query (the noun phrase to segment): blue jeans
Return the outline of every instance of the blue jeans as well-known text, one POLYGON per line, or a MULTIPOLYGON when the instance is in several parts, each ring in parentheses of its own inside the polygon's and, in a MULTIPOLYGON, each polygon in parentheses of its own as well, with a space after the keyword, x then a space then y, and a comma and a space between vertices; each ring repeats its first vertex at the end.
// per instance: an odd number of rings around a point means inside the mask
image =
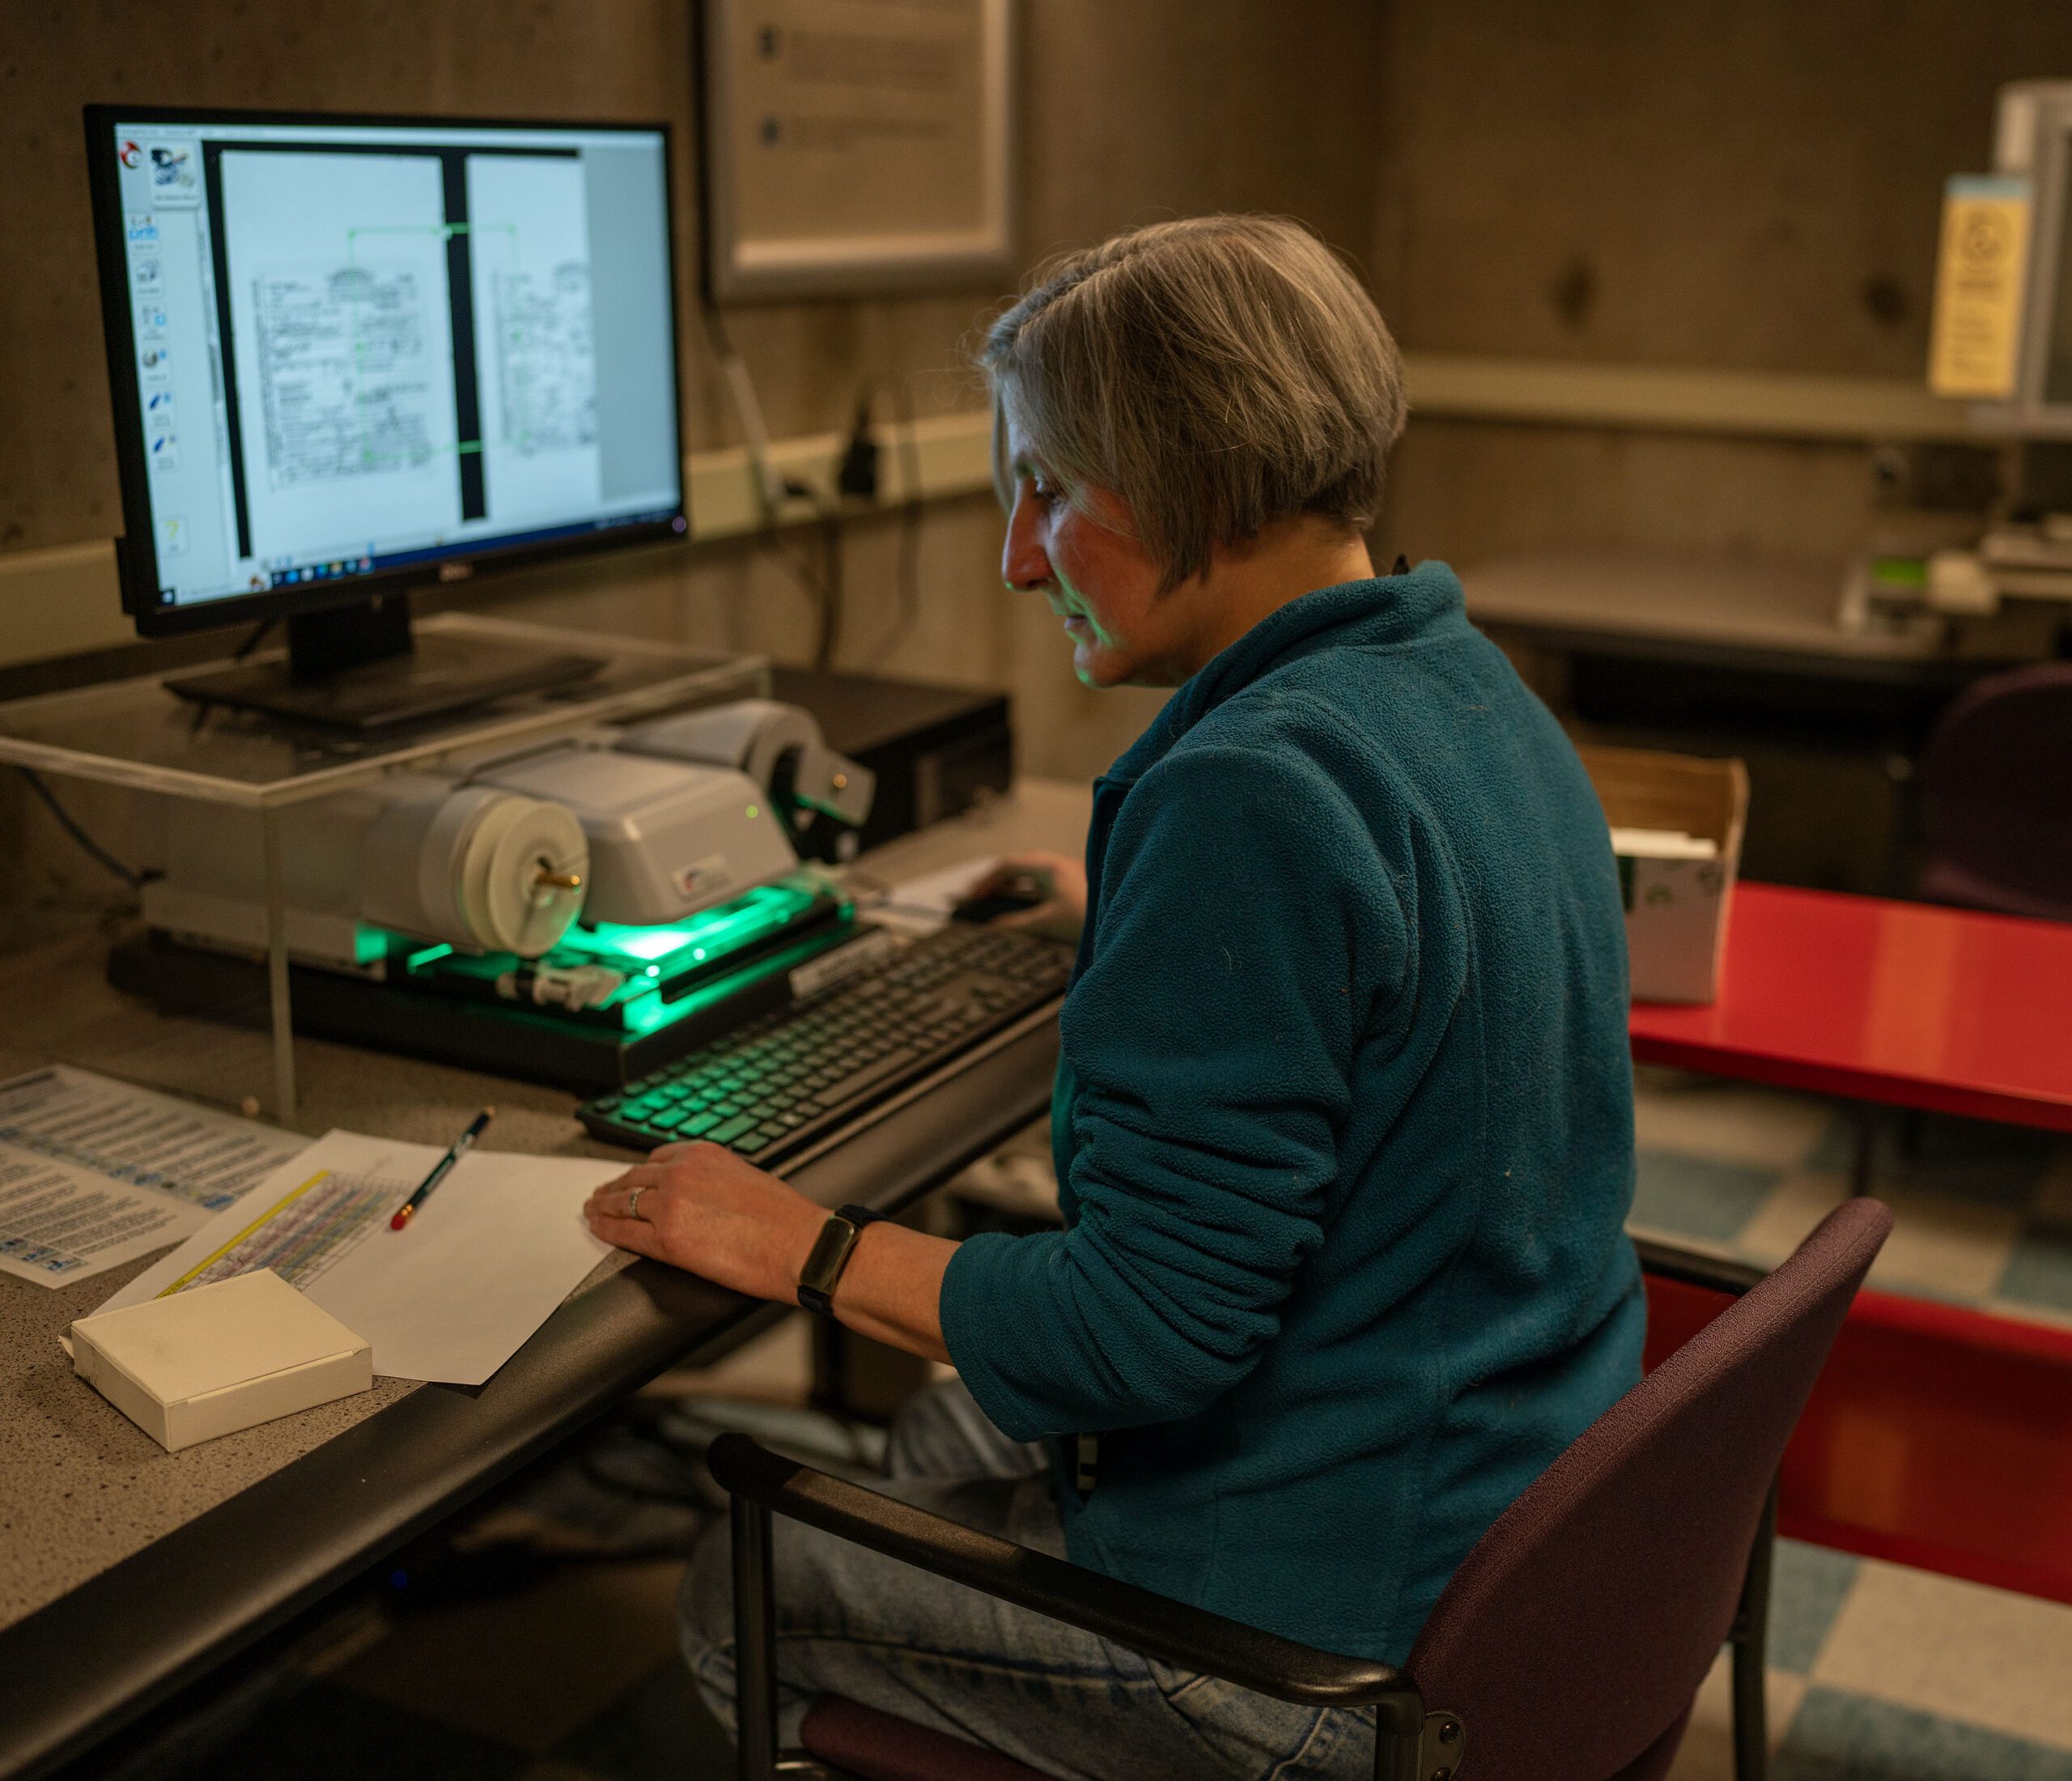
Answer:
MULTIPOLYGON (((1246 1781, 1338 1781, 1373 1774, 1372 1715, 1308 1708, 1251 1694, 1221 1680, 1176 1669, 1102 1639, 779 1517, 774 1529, 780 1741, 796 1746, 803 1713, 817 1694, 830 1692, 991 1748, 1062 1781, 1161 1781, 1161 1778, 1242 1778, 1246 1781)), ((951 1380, 916 1396, 895 1421, 879 1489, 949 1519, 1062 1558, 1064 1547, 1043 1448, 1010 1442, 990 1423, 960 1382, 951 1380)), ((733 1725, 734 1670, 728 1529, 724 1517, 701 1537, 686 1578, 681 1606, 684 1652, 703 1695, 724 1724, 733 1725)))

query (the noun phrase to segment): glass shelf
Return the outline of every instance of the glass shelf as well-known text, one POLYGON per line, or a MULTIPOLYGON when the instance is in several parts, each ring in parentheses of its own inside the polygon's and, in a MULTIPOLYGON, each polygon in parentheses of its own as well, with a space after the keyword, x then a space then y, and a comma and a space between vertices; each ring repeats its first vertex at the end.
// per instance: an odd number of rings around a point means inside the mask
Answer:
MULTIPOLYGON (((459 713, 370 735, 302 727, 183 699, 155 674, 0 704, 0 762, 53 777, 91 781, 182 801, 240 807, 255 813, 264 856, 269 1003, 262 1025, 270 1038, 273 1116, 292 1120, 296 1093, 278 812, 406 769, 435 767, 444 756, 544 739, 592 726, 769 694, 767 658, 715 655, 642 640, 580 633, 466 614, 444 614, 421 622, 417 630, 464 643, 470 639, 588 656, 602 663, 597 673, 574 686, 511 695, 459 713)), ((247 658, 255 663, 282 657, 278 652, 247 658)))
MULTIPOLYGON (((45 772, 253 809, 278 807, 343 789, 407 766, 422 766, 444 755, 656 712, 766 694, 770 682, 766 658, 708 655, 665 645, 451 613, 421 622, 418 632, 580 652, 603 662, 598 673, 572 686, 512 695, 459 714, 370 736, 285 725, 281 720, 198 705, 171 691, 158 674, 0 704, 0 761, 45 772)), ((283 658, 284 651, 249 657, 253 664, 283 658)))

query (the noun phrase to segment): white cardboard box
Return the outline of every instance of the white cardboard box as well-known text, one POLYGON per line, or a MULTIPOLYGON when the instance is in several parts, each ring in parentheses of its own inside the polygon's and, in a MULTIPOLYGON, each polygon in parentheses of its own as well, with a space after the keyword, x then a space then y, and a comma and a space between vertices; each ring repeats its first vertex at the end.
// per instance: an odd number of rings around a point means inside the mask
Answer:
POLYGON ((1715 999, 1732 889, 1737 875, 1748 798, 1747 770, 1741 761, 1588 746, 1578 749, 1612 828, 1680 833, 1714 844, 1714 858, 1692 859, 1685 848, 1634 846, 1620 853, 1618 861, 1628 935, 1632 997, 1637 1001, 1704 1004, 1715 999))
POLYGON ((372 1345, 267 1269, 77 1320, 71 1327, 75 1371, 171 1452, 372 1388, 372 1345))

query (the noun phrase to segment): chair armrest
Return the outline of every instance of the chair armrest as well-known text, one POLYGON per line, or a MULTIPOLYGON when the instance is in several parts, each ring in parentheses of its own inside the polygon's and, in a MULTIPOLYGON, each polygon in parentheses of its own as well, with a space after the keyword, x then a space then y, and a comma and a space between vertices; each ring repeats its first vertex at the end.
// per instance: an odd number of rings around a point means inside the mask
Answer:
POLYGON ((1767 1277, 1764 1270, 1708 1253, 1644 1238, 1633 1239, 1643 1273, 1738 1297, 1767 1277))
POLYGON ((711 1473, 732 1495, 926 1571, 1090 1632, 1189 1671, 1211 1674, 1258 1693, 1297 1703, 1337 1707, 1377 1707, 1386 1725, 1414 1736, 1424 1720, 1420 1697, 1408 1677, 1389 1664, 1317 1650, 1022 1546, 1004 1541, 771 1452, 744 1434, 728 1433, 715 1439, 707 1456, 711 1473))

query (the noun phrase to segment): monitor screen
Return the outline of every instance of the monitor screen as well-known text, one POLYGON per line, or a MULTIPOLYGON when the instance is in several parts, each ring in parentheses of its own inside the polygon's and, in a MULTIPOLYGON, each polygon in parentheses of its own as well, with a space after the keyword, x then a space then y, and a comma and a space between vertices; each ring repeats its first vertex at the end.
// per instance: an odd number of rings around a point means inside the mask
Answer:
POLYGON ((148 630, 372 594, 376 581, 492 554, 684 531, 665 138, 660 128, 401 122, 94 108, 88 112, 104 293, 129 530, 125 597, 148 630))

